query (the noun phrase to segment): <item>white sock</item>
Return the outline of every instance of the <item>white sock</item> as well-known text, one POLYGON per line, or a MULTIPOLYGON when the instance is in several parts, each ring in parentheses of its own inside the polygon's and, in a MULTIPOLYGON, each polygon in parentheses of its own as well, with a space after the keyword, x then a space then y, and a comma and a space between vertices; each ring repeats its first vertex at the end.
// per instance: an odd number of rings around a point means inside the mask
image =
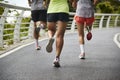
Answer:
POLYGON ((39 40, 35 39, 35 47, 38 47, 39 45, 38 41, 39 40))
POLYGON ((82 54, 83 53, 85 52, 84 45, 82 44, 80 44, 80 48, 82 54))

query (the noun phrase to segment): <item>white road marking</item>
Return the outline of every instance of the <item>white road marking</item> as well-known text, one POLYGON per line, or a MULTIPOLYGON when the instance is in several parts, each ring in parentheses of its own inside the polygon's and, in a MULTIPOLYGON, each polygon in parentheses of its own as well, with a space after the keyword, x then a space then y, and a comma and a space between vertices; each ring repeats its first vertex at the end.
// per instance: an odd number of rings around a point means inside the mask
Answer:
MULTIPOLYGON (((33 44, 35 42, 31 42, 31 43, 26 44, 16 48, 5 53, 1 55, 0 54, 0 59, 11 54, 16 51, 20 49, 29 45, 33 44)), ((41 41, 46 40, 46 38, 44 39, 38 40, 41 41)))
POLYGON ((120 37, 120 33, 117 33, 117 35, 116 33, 113 39, 113 40, 120 49, 120 43, 117 38, 118 38, 119 35, 120 37))

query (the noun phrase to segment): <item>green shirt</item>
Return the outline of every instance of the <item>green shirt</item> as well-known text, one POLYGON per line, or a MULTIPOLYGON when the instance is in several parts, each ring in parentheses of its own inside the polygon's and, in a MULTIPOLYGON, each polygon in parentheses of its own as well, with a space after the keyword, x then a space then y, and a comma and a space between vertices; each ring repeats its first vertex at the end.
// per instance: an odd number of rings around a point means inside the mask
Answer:
POLYGON ((69 9, 68 2, 67 1, 69 0, 50 0, 50 2, 47 13, 61 13, 59 12, 69 13, 69 9))

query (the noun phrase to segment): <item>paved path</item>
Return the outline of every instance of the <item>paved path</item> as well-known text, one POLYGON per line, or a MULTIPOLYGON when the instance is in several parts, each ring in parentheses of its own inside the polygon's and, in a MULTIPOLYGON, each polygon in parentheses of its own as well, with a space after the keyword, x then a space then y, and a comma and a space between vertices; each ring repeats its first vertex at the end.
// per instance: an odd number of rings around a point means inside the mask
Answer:
MULTIPOLYGON (((5 57, 1 58, 0 59, 0 80, 120 80, 120 48, 118 48, 116 44, 113 42, 113 38, 116 33, 120 32, 120 28, 116 28, 114 29, 107 29, 97 30, 93 30, 93 38, 91 41, 87 41, 86 39, 86 47, 85 45, 86 51, 86 59, 84 60, 80 60, 78 57, 80 51, 79 48, 78 41, 78 37, 77 33, 67 34, 65 36, 65 42, 61 57, 61 68, 55 68, 52 66, 52 62, 54 58, 55 54, 55 48, 51 54, 50 54, 45 51, 45 46, 48 40, 44 40, 40 41, 41 47, 42 45, 42 50, 38 51, 34 50, 34 44, 32 44, 23 48, 20 49, 5 57)), ((52 47, 55 47, 55 43, 54 46, 52 47)))

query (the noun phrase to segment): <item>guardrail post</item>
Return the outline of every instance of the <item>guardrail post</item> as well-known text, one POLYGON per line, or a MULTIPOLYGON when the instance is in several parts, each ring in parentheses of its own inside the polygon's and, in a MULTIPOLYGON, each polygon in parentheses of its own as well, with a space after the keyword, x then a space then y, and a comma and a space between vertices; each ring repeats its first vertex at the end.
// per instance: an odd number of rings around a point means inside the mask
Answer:
POLYGON ((19 15, 15 26, 14 33, 14 43, 16 43, 20 41, 20 28, 22 19, 23 13, 24 15, 24 11, 23 9, 20 15, 19 15))
POLYGON ((99 25, 99 29, 102 29, 103 25, 104 15, 102 15, 99 25))
POLYGON ((33 38, 33 33, 34 25, 32 20, 31 19, 29 29, 28 38, 31 39, 33 38))
POLYGON ((73 19, 71 26, 71 31, 74 32, 75 30, 75 20, 73 19))
POLYGON ((111 17, 110 15, 107 20, 106 27, 107 28, 109 28, 109 25, 111 17))
POLYGON ((120 16, 116 16, 114 24, 115 27, 117 27, 118 17, 120 16))
POLYGON ((4 29, 4 25, 8 11, 9 11, 9 8, 5 8, 4 11, 4 12, 0 19, 0 47, 4 47, 3 35, 4 29))

